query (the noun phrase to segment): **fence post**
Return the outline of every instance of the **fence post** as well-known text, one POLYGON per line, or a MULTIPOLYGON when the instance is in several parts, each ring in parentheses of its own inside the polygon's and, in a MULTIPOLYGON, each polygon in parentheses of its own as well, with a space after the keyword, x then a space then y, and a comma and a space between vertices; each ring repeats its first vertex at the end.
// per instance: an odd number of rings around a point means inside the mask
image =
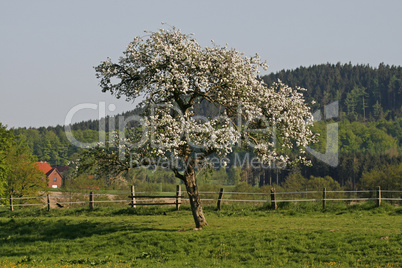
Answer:
POLYGON ((132 208, 136 208, 136 207, 135 203, 136 205, 135 192, 135 188, 133 184, 131 187, 131 206, 132 208))
POLYGON ((13 199, 11 193, 10 196, 10 211, 13 211, 13 199))
POLYGON ((223 196, 224 190, 223 188, 220 188, 220 190, 217 203, 217 210, 221 210, 221 201, 223 196))
POLYGON ((47 196, 47 210, 50 211, 50 198, 48 193, 47 196))
POLYGON ((92 210, 93 210, 94 206, 94 202, 93 193, 91 190, 89 197, 89 209, 92 210))
POLYGON ((176 188, 176 210, 178 211, 180 209, 181 199, 181 185, 177 185, 176 188))
POLYGON ((322 205, 324 210, 326 207, 326 189, 324 186, 323 190, 322 205))
POLYGON ((381 205, 381 187, 379 186, 378 185, 376 190, 377 192, 377 207, 380 207, 381 205))
POLYGON ((276 197, 276 193, 275 188, 271 188, 271 208, 272 210, 276 210, 277 208, 276 197))

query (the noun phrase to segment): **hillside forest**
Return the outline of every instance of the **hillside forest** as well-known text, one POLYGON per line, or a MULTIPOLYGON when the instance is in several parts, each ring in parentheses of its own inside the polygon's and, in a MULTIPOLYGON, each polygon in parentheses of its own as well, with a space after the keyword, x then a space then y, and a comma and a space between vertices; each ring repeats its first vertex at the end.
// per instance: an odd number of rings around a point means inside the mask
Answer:
MULTIPOLYGON (((336 117, 318 119, 313 126, 314 133, 319 133, 319 142, 311 147, 318 152, 325 153, 327 149, 327 125, 336 124, 338 131, 338 164, 334 166, 329 165, 310 155, 312 166, 299 165, 280 167, 273 165, 261 168, 249 164, 253 156, 236 147, 229 157, 230 161, 227 167, 218 167, 211 171, 201 173, 198 179, 201 184, 238 185, 257 188, 267 185, 271 185, 288 190, 322 189, 324 185, 332 189, 346 189, 350 190, 372 188, 378 185, 388 189, 402 189, 402 167, 400 154, 402 146, 402 67, 382 64, 378 66, 343 64, 324 64, 298 68, 293 70, 285 70, 260 77, 269 85, 279 80, 293 87, 299 86, 308 90, 304 92, 307 103, 315 102, 311 107, 313 113, 323 114, 324 107, 336 101, 339 103, 339 112, 336 117)), ((59 125, 54 127, 26 128, 7 129, 1 125, 0 137, 5 141, 0 144, 0 183, 2 174, 11 174, 6 160, 11 158, 10 153, 19 158, 23 155, 26 162, 47 161, 53 166, 71 166, 84 150, 70 143, 65 134, 64 126, 59 125)), ((102 189, 115 189, 131 184, 167 185, 177 183, 173 174, 162 169, 153 170, 140 168, 131 171, 118 181, 107 178, 93 178, 88 183, 88 178, 92 174, 80 174, 74 176, 71 168, 64 175, 65 187, 79 187, 87 184, 96 185, 102 189)), ((101 120, 90 120, 76 123, 71 126, 74 137, 81 142, 89 143, 99 140, 99 126, 104 125, 106 130, 118 128, 118 119, 108 117, 101 120)), ((210 116, 219 113, 219 108, 206 103, 199 106, 197 113, 210 116)), ((125 117, 141 113, 140 108, 134 109, 121 115, 125 117)))

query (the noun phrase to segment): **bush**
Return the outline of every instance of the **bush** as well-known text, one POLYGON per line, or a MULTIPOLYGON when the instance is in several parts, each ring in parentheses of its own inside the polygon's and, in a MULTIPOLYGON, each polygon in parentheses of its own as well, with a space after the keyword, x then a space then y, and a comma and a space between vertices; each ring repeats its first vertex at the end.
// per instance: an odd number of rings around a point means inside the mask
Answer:
POLYGON ((233 192, 243 193, 241 194, 233 194, 232 199, 243 200, 250 200, 255 198, 251 195, 245 193, 253 193, 255 192, 255 188, 252 186, 246 183, 243 182, 238 184, 234 187, 233 192), (246 194, 243 194, 244 193, 246 194))
POLYGON ((364 173, 360 181, 360 188, 365 189, 372 190, 376 188, 376 186, 381 186, 382 189, 391 190, 398 190, 398 191, 402 190, 402 163, 395 165, 384 166, 366 173, 364 173))

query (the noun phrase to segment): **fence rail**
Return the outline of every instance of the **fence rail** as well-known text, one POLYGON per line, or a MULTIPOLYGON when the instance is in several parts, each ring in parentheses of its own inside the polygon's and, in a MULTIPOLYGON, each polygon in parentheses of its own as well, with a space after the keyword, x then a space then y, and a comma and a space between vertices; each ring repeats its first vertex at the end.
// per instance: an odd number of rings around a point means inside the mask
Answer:
MULTIPOLYGON (((266 193, 230 192, 225 192, 222 187, 219 192, 210 191, 200 192, 201 201, 208 202, 217 202, 217 209, 220 210, 223 203, 237 202, 252 203, 271 203, 271 209, 277 209, 277 203, 284 202, 321 202, 324 209, 327 201, 345 201, 358 202, 372 200, 376 201, 377 206, 381 206, 382 201, 402 202, 402 191, 390 190, 383 190, 379 187, 374 190, 348 191, 327 191, 325 188, 321 191, 281 192, 277 193, 273 187, 270 192, 266 193), (339 194, 338 198, 327 196, 330 195, 339 194), (285 199, 286 195, 290 195, 292 199, 285 199), (247 199, 254 196, 259 199, 247 199), (392 195, 386 198, 383 194, 392 195), (397 195, 397 197, 392 196, 397 195)), ((61 195, 53 196, 48 195, 29 197, 18 197, 0 198, 0 207, 9 207, 12 212, 14 207, 37 206, 45 206, 49 211, 52 207, 61 208, 75 204, 88 204, 90 209, 94 208, 95 204, 108 203, 126 203, 133 208, 143 205, 147 206, 156 205, 160 206, 165 205, 174 205, 178 211, 182 203, 188 203, 188 200, 182 195, 181 186, 177 185, 176 192, 165 192, 152 195, 146 192, 135 192, 134 186, 131 186, 130 192, 110 193, 98 193, 61 195), (36 199, 41 200, 36 203, 25 203, 36 199)))

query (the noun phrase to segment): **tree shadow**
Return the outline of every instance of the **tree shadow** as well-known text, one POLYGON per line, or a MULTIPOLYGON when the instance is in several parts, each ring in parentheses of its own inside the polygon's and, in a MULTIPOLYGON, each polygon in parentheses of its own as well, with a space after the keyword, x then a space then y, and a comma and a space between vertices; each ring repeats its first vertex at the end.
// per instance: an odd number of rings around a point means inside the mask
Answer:
MULTIPOLYGON (((0 242, 3 249, 19 247, 27 248, 37 243, 46 243, 59 242, 64 240, 67 242, 77 239, 88 238, 94 236, 102 236, 120 232, 127 233, 168 232, 177 232, 177 229, 170 229, 147 226, 147 223, 137 224, 133 222, 125 222, 101 221, 97 222, 84 219, 71 221, 67 219, 52 219, 48 220, 34 219, 11 219, 7 221, 0 221, 0 242)), ((0 256, 20 256, 27 255, 27 252, 17 253, 13 250, 0 250, 0 256)))

